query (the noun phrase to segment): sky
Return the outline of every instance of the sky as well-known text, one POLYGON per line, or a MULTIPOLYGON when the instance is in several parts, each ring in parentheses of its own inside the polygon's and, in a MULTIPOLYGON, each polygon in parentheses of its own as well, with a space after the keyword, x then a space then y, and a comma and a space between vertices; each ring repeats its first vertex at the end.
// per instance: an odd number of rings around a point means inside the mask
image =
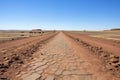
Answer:
POLYGON ((53 30, 104 30, 114 28, 120 28, 120 0, 0 0, 0 29, 5 30, 11 29, 26 30, 36 29, 53 30))

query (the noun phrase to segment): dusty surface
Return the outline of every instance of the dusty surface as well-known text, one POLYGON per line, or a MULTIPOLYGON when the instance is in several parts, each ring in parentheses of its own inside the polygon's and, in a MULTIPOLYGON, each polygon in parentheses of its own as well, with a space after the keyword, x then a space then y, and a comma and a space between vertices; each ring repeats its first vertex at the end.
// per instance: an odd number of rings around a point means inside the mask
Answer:
POLYGON ((105 71, 105 70, 102 63, 96 57, 91 55, 90 52, 85 49, 81 46, 75 43, 74 40, 71 39, 62 33, 60 33, 55 37, 48 43, 41 48, 34 56, 35 57, 34 60, 26 65, 26 66, 24 67, 28 69, 24 72, 23 70, 17 77, 21 78, 21 80, 113 80, 116 78, 109 73, 110 72, 105 71))
POLYGON ((112 75, 119 77, 120 77, 120 56, 119 58, 120 54, 120 44, 115 42, 111 40, 108 40, 96 38, 90 37, 86 35, 82 35, 74 33, 67 33, 67 35, 73 39, 80 45, 87 49, 91 54, 91 55, 95 55, 102 63, 105 69, 105 70, 109 71, 112 75))
MULTIPOLYGON (((120 53, 119 55, 120 46, 119 48, 120 45, 115 43, 111 41, 107 42, 107 41, 100 40, 86 36, 73 33, 65 33, 61 32, 54 37, 50 39, 41 46, 37 46, 38 49, 34 53, 32 56, 32 60, 26 62, 28 63, 21 65, 22 69, 18 70, 16 75, 9 80, 118 80, 120 79, 119 74, 119 59, 120 53)), ((14 73, 12 70, 11 73, 14 73)))

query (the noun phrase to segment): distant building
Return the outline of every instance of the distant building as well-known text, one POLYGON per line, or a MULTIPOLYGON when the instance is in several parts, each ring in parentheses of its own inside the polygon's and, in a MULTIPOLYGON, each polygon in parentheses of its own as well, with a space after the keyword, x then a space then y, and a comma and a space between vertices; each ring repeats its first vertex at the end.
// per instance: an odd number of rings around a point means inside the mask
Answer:
POLYGON ((45 33, 40 29, 32 29, 34 30, 30 31, 30 33, 45 33))

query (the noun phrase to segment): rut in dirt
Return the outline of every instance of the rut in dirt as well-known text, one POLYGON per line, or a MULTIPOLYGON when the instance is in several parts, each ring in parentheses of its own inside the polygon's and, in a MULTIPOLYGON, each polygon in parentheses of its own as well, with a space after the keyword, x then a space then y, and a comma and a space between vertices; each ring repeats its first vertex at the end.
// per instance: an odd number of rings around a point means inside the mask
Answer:
POLYGON ((33 60, 24 66, 23 70, 24 71, 21 71, 17 77, 17 80, 114 80, 116 79, 110 75, 112 74, 110 74, 104 70, 102 63, 94 56, 93 56, 83 47, 79 45, 73 40, 64 34, 64 33, 61 32, 58 34, 41 48, 33 55, 33 60), (25 67, 26 70, 24 70, 25 67))

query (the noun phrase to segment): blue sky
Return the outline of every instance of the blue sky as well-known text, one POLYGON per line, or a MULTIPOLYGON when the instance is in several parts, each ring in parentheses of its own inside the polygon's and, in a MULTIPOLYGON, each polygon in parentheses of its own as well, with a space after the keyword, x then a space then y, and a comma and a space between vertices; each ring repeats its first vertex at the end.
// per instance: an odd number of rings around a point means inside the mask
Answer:
POLYGON ((51 29, 70 30, 101 30, 115 28, 120 28, 120 0, 0 0, 0 29, 18 29, 22 30, 26 29, 30 30, 31 29, 39 29, 37 28, 46 29, 51 29))

